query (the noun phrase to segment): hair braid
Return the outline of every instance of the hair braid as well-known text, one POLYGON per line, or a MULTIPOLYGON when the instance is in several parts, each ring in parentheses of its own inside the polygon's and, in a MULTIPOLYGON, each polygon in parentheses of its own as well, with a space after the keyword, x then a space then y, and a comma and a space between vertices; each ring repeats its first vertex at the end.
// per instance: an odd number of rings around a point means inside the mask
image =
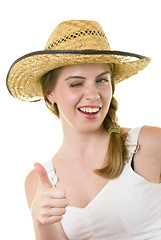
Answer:
MULTIPOLYGON (((126 142, 127 134, 122 134, 115 133, 113 132, 110 136, 109 144, 108 147, 105 158, 105 164, 103 168, 94 170, 95 173, 104 177, 112 179, 118 177, 121 173, 123 169, 125 161, 127 160, 127 156, 128 150, 127 152, 126 142)), ((117 122, 118 119, 116 115, 116 112, 118 108, 118 104, 117 100, 113 97, 112 98, 109 110, 107 115, 103 123, 105 129, 107 130, 111 127, 119 127, 118 123, 117 122)))

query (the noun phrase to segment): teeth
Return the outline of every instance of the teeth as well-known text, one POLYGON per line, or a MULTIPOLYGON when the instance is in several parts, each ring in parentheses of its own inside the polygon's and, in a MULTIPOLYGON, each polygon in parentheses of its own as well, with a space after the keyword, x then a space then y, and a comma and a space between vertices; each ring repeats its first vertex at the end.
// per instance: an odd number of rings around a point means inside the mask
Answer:
POLYGON ((83 112, 94 113, 99 111, 99 108, 94 108, 86 107, 88 108, 83 107, 79 109, 83 112))

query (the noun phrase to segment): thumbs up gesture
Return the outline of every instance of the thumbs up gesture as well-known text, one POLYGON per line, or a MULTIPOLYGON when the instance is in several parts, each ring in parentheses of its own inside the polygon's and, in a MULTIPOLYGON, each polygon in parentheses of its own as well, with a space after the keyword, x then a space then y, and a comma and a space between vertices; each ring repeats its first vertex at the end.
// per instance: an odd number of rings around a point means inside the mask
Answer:
POLYGON ((62 215, 66 213, 66 208, 68 205, 68 201, 66 197, 65 192, 62 190, 57 188, 53 188, 53 187, 49 179, 45 168, 39 163, 35 163, 34 166, 39 179, 37 190, 35 197, 32 202, 31 207, 31 212, 33 219, 38 221, 42 223, 43 224, 52 224, 58 222, 62 219, 62 215))

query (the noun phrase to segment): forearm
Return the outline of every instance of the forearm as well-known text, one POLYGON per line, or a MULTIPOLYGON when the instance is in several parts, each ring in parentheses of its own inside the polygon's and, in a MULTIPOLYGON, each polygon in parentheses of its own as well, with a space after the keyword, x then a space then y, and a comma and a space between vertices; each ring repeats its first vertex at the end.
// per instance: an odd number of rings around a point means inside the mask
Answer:
POLYGON ((46 225, 39 222, 33 221, 34 225, 35 235, 35 239, 38 240, 65 240, 65 239, 61 234, 57 228, 55 224, 46 225))

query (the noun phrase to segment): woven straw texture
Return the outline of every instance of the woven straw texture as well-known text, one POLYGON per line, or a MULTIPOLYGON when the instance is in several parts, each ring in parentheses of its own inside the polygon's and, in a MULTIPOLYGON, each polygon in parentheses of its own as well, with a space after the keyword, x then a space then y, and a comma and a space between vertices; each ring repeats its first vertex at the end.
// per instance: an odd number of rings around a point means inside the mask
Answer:
POLYGON ((117 83, 126 79, 136 74, 141 70, 142 70, 149 64, 150 60, 149 58, 136 54, 117 51, 111 51, 107 38, 102 28, 98 22, 81 20, 71 20, 62 23, 57 26, 49 38, 45 47, 45 50, 36 52, 30 53, 16 60, 11 67, 7 76, 7 86, 10 93, 16 98, 26 101, 36 101, 44 99, 41 88, 40 79, 48 72, 56 68, 73 64, 94 63, 113 63, 115 64, 113 76, 114 81, 117 83))

